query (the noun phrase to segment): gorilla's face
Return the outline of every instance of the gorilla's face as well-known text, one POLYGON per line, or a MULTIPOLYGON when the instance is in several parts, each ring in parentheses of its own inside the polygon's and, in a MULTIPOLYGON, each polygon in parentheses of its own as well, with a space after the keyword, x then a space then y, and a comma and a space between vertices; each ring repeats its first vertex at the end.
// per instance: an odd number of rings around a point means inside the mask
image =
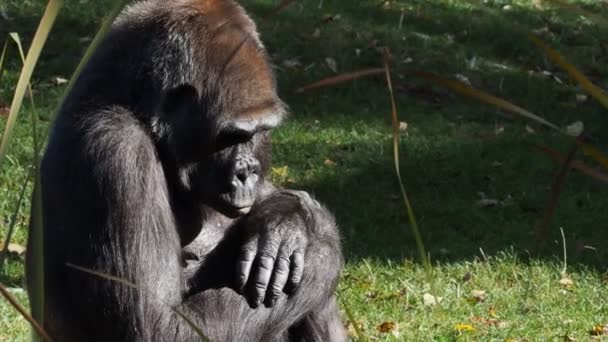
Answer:
POLYGON ((153 124, 153 131, 166 142, 165 149, 173 158, 177 166, 177 182, 181 188, 201 202, 229 217, 236 217, 248 213, 256 199, 259 185, 269 167, 270 153, 270 130, 279 124, 284 113, 283 105, 279 102, 269 102, 267 107, 256 107, 255 115, 245 113, 210 115, 208 106, 202 106, 195 89, 190 86, 181 86, 168 92, 162 102, 162 113, 159 120, 153 124))
POLYGON ((202 201, 227 216, 234 217, 248 213, 255 201, 257 193, 257 184, 263 180, 262 162, 258 158, 259 152, 264 146, 264 132, 233 131, 224 131, 217 135, 216 151, 207 159, 200 164, 193 179, 193 189, 199 193, 202 201))

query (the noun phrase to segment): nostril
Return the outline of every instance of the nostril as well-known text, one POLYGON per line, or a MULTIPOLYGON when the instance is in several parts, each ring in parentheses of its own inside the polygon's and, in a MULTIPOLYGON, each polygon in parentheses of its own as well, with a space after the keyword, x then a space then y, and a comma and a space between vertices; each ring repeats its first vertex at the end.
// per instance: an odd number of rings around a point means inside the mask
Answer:
POLYGON ((242 171, 236 173, 236 177, 240 182, 244 184, 246 181, 248 177, 248 172, 246 170, 242 170, 242 171))

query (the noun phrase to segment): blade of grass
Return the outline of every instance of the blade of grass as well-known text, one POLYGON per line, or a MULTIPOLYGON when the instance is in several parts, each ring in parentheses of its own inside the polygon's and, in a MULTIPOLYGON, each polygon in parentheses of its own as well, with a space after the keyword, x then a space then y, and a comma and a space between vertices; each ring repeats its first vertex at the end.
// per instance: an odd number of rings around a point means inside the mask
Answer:
POLYGON ((10 221, 6 238, 5 239, 5 244, 0 253, 0 274, 4 273, 3 272, 3 268, 5 259, 8 254, 8 250, 16 224, 18 215, 21 207, 25 198, 27 187, 33 175, 34 167, 30 167, 27 177, 22 185, 17 203, 11 215, 10 221))
POLYGON ((367 69, 359 70, 330 77, 321 80, 304 86, 299 88, 294 91, 298 94, 311 90, 331 86, 343 83, 357 79, 362 77, 385 74, 384 68, 371 68, 367 69))
MULTIPOLYGON (((415 72, 416 76, 426 79, 443 86, 463 95, 468 96, 497 107, 523 116, 536 122, 540 123, 572 138, 567 132, 550 122, 537 115, 526 110, 509 102, 477 89, 471 87, 461 82, 449 79, 436 75, 424 72, 415 72)), ((608 169, 608 158, 602 152, 590 145, 577 138, 574 140, 586 154, 596 161, 605 168, 608 169)))
POLYGON ((27 312, 10 293, 0 282, 0 293, 30 324, 45 341, 51 342, 53 341, 50 337, 44 330, 40 324, 30 316, 27 312))
POLYGON ((170 308, 187 323, 197 334, 203 341, 208 342, 212 342, 195 323, 188 317, 176 308, 172 307, 170 308))
POLYGON ((4 61, 5 56, 8 45, 8 40, 5 40, 2 51, 0 55, 0 79, 1 81, 3 72, 2 74, 3 69, 4 61))
POLYGON ((598 101, 606 108, 608 109, 608 95, 600 88, 591 82, 589 79, 564 57, 555 50, 550 47, 534 35, 529 35, 529 39, 531 40, 544 51, 547 56, 556 64, 566 71, 569 75, 572 78, 580 84, 582 88, 586 91, 598 101))
POLYGON ((18 114, 20 110, 25 93, 27 89, 36 64, 56 18, 63 3, 63 0, 50 0, 47 5, 45 12, 41 20, 32 42, 24 65, 19 78, 12 101, 5 129, 0 146, 0 167, 2 166, 14 128, 18 114))
POLYGON ((388 91, 389 93, 391 108, 391 114, 393 130, 393 155, 396 173, 398 181, 410 223, 411 229, 415 239, 419 255, 426 271, 429 282, 430 283, 432 276, 432 268, 426 252, 420 231, 417 222, 414 211, 411 205, 405 189, 404 183, 402 179, 400 171, 399 148, 399 122, 397 110, 391 78, 389 63, 389 52, 387 48, 385 48, 383 61, 388 91))
MULTIPOLYGON (((37 122, 37 116, 33 93, 31 85, 31 82, 28 82, 28 86, 31 109, 32 125, 32 135, 34 151, 34 161, 37 165, 37 160, 39 153, 38 135, 37 122)), ((16 44, 22 61, 23 65, 25 65, 26 61, 20 38, 18 34, 13 32, 9 34, 16 44)))
POLYGON ((545 209, 543 216, 537 225, 536 230, 536 245, 535 249, 538 253, 545 244, 547 236, 548 227, 553 217, 558 204, 561 191, 567 175, 571 167, 574 156, 578 150, 578 145, 575 144, 568 154, 559 171, 551 187, 551 197, 545 209))
POLYGON ((462 82, 446 78, 430 73, 420 71, 415 73, 416 76, 426 79, 450 89, 456 92, 476 99, 507 111, 512 112, 531 120, 558 131, 563 132, 558 126, 535 114, 523 108, 497 97, 478 89, 469 86, 462 82))
MULTIPOLYGON (((602 181, 608 183, 608 174, 606 174, 594 169, 591 167, 578 160, 572 160, 571 167, 597 180, 602 181)), ((539 144, 533 144, 532 146, 556 160, 562 163, 567 159, 563 155, 547 146, 539 144)))
POLYGON ((590 157, 600 164, 604 168, 608 169, 608 157, 596 148, 586 143, 579 139, 574 140, 578 146, 583 150, 584 154, 590 157))
POLYGON ((284 8, 288 6, 294 0, 282 0, 280 3, 267 14, 262 18, 265 20, 273 16, 284 8))
MULTIPOLYGON (((75 265, 71 263, 66 263, 66 267, 67 266, 76 270, 96 276, 102 278, 115 282, 119 283, 133 289, 138 289, 137 285, 131 282, 121 278, 97 271, 75 265)), ((202 340, 206 342, 210 342, 210 340, 194 322, 182 312, 176 308, 166 303, 164 304, 169 307, 193 329, 202 340)))
POLYGON ((356 334, 356 341, 367 341, 368 339, 363 333, 362 329, 359 326, 352 311, 345 301, 342 297, 338 295, 338 297, 342 303, 342 306, 348 319, 351 323, 356 334))

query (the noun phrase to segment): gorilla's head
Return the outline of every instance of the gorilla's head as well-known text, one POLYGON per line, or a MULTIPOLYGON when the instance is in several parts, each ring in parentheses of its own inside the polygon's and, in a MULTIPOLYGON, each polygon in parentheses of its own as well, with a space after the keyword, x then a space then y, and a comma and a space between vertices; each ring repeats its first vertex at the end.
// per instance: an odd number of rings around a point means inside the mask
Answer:
POLYGON ((264 181, 264 176, 270 165, 270 130, 280 123, 285 113, 285 106, 277 95, 274 76, 265 51, 258 38, 245 30, 245 25, 225 24, 212 33, 213 41, 208 45, 214 48, 213 53, 202 52, 206 64, 194 69, 191 82, 167 89, 160 100, 160 114, 153 120, 153 130, 177 166, 177 182, 182 189, 203 203, 230 217, 246 214, 254 204, 260 183, 264 181))

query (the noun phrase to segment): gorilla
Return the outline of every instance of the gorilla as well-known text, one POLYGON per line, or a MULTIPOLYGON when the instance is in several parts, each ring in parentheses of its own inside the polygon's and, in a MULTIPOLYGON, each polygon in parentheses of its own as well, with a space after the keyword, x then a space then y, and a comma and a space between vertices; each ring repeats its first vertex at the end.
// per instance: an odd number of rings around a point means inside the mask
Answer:
POLYGON ((331 213, 307 193, 275 187, 266 178, 270 165, 270 131, 281 122, 287 110, 277 95, 274 74, 253 22, 239 5, 229 0, 146 0, 133 3, 118 16, 65 100, 54 126, 40 167, 44 251, 29 249, 27 268, 31 285, 33 258, 44 257, 44 328, 56 341, 199 341, 198 327, 210 341, 346 341, 346 336, 336 303, 335 292, 343 262, 338 231, 331 213))

